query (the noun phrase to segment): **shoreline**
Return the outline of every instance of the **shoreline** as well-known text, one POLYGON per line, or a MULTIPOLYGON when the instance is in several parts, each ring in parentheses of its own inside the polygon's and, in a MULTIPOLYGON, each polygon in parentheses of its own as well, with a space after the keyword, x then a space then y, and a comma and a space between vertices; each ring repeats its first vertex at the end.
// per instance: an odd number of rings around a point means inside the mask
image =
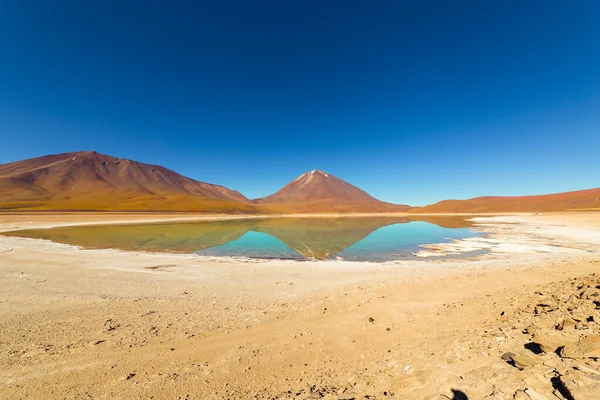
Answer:
POLYGON ((416 218, 423 217, 462 217, 495 216, 535 215, 531 213, 433 213, 429 214, 399 213, 314 213, 292 214, 209 214, 186 212, 175 213, 171 212, 92 212, 58 212, 40 211, 35 213, 21 212, 0 212, 0 231, 5 231, 1 224, 11 222, 18 223, 25 223, 22 218, 40 220, 50 217, 49 225, 41 225, 45 227, 71 226, 82 225, 139 223, 145 223, 179 221, 227 220, 244 219, 277 218, 357 218, 380 217, 412 217, 416 218), (65 222, 52 222, 52 217, 57 217, 65 222), (72 222, 81 218, 85 222, 72 222), (112 218, 106 220, 107 215, 112 218))
MULTIPOLYGON (((297 215, 275 215, 267 217, 257 216, 248 216, 241 218, 225 215, 218 215, 177 217, 170 214, 164 215, 162 219, 156 219, 148 215, 141 215, 135 220, 130 219, 132 215, 124 212, 125 220, 120 220, 112 218, 106 218, 102 215, 97 214, 93 215, 77 214, 76 216, 85 219, 80 222, 75 222, 65 219, 63 215, 51 214, 55 221, 37 222, 33 221, 25 222, 16 222, 6 225, 0 215, 0 237, 44 242, 49 245, 54 244, 71 247, 76 250, 104 250, 119 251, 125 253, 189 255, 204 261, 243 263, 253 262, 258 263, 272 260, 277 261, 305 262, 310 261, 321 262, 325 261, 332 262, 339 261, 377 263, 393 263, 399 261, 412 261, 420 259, 423 245, 416 246, 421 250, 412 251, 394 260, 357 260, 331 257, 326 259, 313 259, 309 257, 301 258, 255 257, 233 256, 206 256, 191 252, 181 252, 162 250, 141 250, 133 248, 129 249, 122 247, 88 247, 74 243, 64 243, 45 238, 21 236, 11 234, 24 230, 40 230, 64 227, 73 227, 144 225, 175 223, 193 223, 198 222, 223 221, 260 220, 270 219, 291 218, 296 219, 297 215)), ((401 218, 405 222, 425 222, 438 225, 427 216, 421 217, 408 217, 404 215, 392 214, 356 214, 352 217, 361 218, 401 218)), ((349 217, 342 215, 319 214, 319 218, 335 219, 340 218, 344 219, 349 217)), ((456 243, 461 241, 455 239, 447 238, 442 244, 456 243)), ((485 232, 475 227, 469 227, 476 231, 481 232, 481 237, 485 232)), ((465 221, 471 220, 462 216, 457 216, 465 221)), ((313 219, 315 215, 309 215, 304 218, 313 219)), ((468 249, 466 256, 473 255, 468 249)), ((446 215, 441 218, 448 218, 446 215)))
MULTIPOLYGON (((581 250, 600 242, 600 236, 594 224, 591 228, 580 222, 574 227, 562 229, 551 223, 531 222, 585 215, 590 215, 586 212, 580 213, 515 214, 473 215, 465 220, 474 221, 471 229, 483 235, 459 239, 451 239, 445 242, 418 245, 422 249, 412 254, 415 257, 388 261, 374 261, 290 259, 251 258, 223 256, 204 256, 193 253, 177 253, 106 248, 102 249, 88 248, 40 239, 5 236, 1 233, 29 229, 49 229, 58 227, 83 226, 153 224, 167 222, 189 222, 276 218, 297 218, 297 214, 284 214, 267 216, 248 216, 242 217, 219 214, 196 216, 175 217, 171 214, 162 215, 159 219, 139 214, 137 219, 131 219, 131 213, 123 213, 119 216, 127 219, 112 218, 105 219, 103 214, 84 214, 78 213, 73 216, 84 220, 76 222, 62 214, 50 214, 51 220, 42 221, 18 221, 0 217, 0 249, 2 243, 35 241, 50 247, 70 248, 76 251, 107 251, 125 256, 142 255, 188 256, 198 261, 219 264, 227 263, 236 264, 256 264, 278 262, 286 264, 293 263, 340 263, 399 264, 409 262, 432 260, 438 261, 461 260, 472 261, 480 258, 499 257, 530 252, 535 253, 573 253, 573 250, 581 250), (555 242, 556 235, 567 239, 576 234, 578 241, 555 242), (530 221, 530 227, 523 221, 530 221)), ((406 218, 407 214, 353 214, 358 218, 396 216, 406 218)), ((347 218, 343 215, 330 214, 319 214, 319 218, 347 218)), ((433 214, 429 216, 460 217, 468 217, 461 214, 433 214)), ((316 218, 312 215, 304 215, 305 218, 316 218)), ((30 219, 36 216, 28 215, 30 219)))
MULTIPOLYGON (((511 338, 491 346, 484 332, 499 324, 501 312, 512 309, 515 299, 527 299, 540 287, 598 271, 600 265, 600 213, 549 214, 494 217, 478 221, 495 230, 484 244, 495 248, 494 254, 462 259, 426 259, 383 263, 331 261, 305 262, 272 260, 255 262, 210 261, 193 256, 107 250, 82 250, 54 243, 0 236, 0 248, 13 247, 0 256, 0 328, 0 395, 12 398, 61 398, 67 395, 138 398, 172 398, 189 395, 193 398, 302 398, 287 394, 289 390, 308 398, 316 390, 332 398, 367 395, 383 398, 393 389, 397 397, 443 399, 453 388, 462 390, 472 398, 482 398, 475 371, 514 373, 500 357, 511 338)), ((0 228, 70 222, 54 217, 54 221, 33 216, 22 222, 0 217, 0 228)))

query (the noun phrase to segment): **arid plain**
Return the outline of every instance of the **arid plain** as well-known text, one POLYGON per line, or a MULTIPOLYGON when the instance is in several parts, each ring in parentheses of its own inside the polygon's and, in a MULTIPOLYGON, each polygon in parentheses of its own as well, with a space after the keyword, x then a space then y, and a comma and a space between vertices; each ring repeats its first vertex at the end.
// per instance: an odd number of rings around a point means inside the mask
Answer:
MULTIPOLYGON (((235 399, 302 398, 510 399, 597 398, 600 388, 597 343, 578 342, 583 338, 598 338, 600 313, 594 303, 600 287, 600 263, 600 212, 567 212, 473 217, 476 224, 487 235, 424 248, 418 260, 371 263, 336 261, 245 261, 184 255, 84 249, 38 240, 0 235, 0 398, 178 399, 227 398, 235 399), (479 255, 450 260, 437 257, 440 253, 457 253, 479 249, 479 255), (591 356, 579 347, 592 348, 591 356)), ((1 231, 77 224, 233 217, 189 214, 0 213, 1 231)))
POLYGON ((0 19, 0 400, 600 400, 600 5, 600 1, 493 2, 351 1, 97 1, 3 1, 0 19))

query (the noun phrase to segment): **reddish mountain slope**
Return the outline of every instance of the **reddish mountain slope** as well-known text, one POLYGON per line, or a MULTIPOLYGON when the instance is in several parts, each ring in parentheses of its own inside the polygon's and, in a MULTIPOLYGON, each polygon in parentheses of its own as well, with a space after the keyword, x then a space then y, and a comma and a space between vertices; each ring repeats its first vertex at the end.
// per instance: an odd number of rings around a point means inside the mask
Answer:
POLYGON ((238 192, 216 185, 196 181, 162 167, 109 156, 90 151, 52 155, 0 165, 0 210, 61 210, 184 211, 237 212, 305 213, 397 212, 436 213, 534 212, 591 209, 600 210, 600 188, 572 192, 534 196, 510 197, 482 197, 466 200, 447 200, 423 207, 414 208, 382 202, 356 187, 334 176, 318 170, 307 172, 288 184, 277 192, 264 198, 251 201, 238 192))
POLYGON ((410 207, 402 205, 396 205, 379 201, 360 189, 328 173, 318 170, 314 170, 303 174, 272 195, 256 200, 265 210, 273 212, 391 212, 405 211, 410 207))
POLYGON ((90 151, 58 154, 0 165, 0 209, 69 210, 175 210, 198 211, 250 211, 254 209, 250 201, 238 192, 230 190, 224 187, 196 181, 178 174, 161 166, 144 164, 126 159, 120 159, 90 151))
POLYGON ((544 195, 512 197, 480 197, 467 200, 446 200, 430 205, 423 207, 413 208, 410 212, 425 213, 472 213, 495 212, 542 212, 571 210, 594 209, 600 209, 600 188, 595 189, 544 195))

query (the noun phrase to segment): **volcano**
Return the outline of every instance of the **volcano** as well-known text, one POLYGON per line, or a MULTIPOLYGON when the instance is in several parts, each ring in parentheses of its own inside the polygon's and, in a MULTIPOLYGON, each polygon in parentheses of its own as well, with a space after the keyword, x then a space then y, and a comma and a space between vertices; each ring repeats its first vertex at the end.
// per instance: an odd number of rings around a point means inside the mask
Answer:
POLYGON ((264 210, 279 213, 344 212, 402 212, 407 210, 411 207, 404 205, 399 205, 383 202, 373 197, 364 191, 330 174, 320 170, 313 170, 303 174, 272 195, 255 200, 264 210))

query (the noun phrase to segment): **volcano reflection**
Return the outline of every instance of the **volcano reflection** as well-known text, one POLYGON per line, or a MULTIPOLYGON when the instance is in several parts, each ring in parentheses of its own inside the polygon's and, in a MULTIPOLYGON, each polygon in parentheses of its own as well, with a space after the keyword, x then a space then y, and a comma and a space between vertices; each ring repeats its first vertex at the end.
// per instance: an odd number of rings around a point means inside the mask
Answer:
POLYGON ((357 252, 368 252, 384 243, 388 244, 385 251, 392 251, 394 243, 411 244, 416 240, 442 240, 448 237, 464 237, 470 235, 470 222, 460 218, 426 217, 410 217, 298 218, 269 218, 195 222, 84 226, 16 231, 4 234, 13 236, 44 239, 91 249, 114 249, 159 252, 186 253, 196 252, 203 255, 220 255, 262 257, 327 259, 348 249, 355 259, 357 252), (377 238, 365 241, 373 232, 393 225, 394 229, 388 228, 389 234, 378 233, 377 238), (424 229, 432 234, 423 235, 424 229), (416 225, 409 223, 423 220, 416 225), (408 230, 402 226, 412 226, 408 230))

